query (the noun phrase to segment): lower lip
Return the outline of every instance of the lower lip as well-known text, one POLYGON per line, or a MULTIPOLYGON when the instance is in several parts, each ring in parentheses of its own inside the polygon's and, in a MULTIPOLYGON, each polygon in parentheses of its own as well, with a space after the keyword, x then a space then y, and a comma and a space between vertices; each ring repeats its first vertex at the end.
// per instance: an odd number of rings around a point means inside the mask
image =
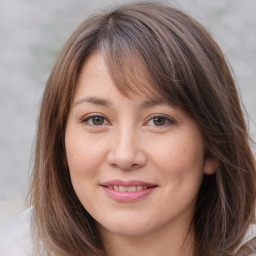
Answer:
POLYGON ((111 189, 110 189, 107 187, 102 187, 109 197, 110 197, 120 202, 132 202, 137 201, 145 197, 151 193, 151 192, 155 190, 156 187, 154 187, 143 190, 131 192, 122 192, 111 189))

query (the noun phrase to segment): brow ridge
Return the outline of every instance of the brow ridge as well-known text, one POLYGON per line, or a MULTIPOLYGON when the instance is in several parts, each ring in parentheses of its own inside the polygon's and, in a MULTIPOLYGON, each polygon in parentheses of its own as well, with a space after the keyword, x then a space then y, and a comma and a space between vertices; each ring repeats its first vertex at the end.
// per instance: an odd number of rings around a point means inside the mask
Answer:
MULTIPOLYGON (((74 103, 74 107, 80 104, 85 103, 91 103, 96 105, 100 105, 103 106, 108 107, 112 105, 114 105, 109 100, 101 98, 95 97, 87 97, 79 100, 74 103)), ((150 100, 152 99, 144 101, 139 104, 139 108, 143 109, 145 108, 149 108, 158 105, 162 105, 166 103, 163 101, 150 100)))
POLYGON ((87 98, 83 98, 79 100, 74 103, 74 107, 80 104, 85 103, 92 103, 96 105, 107 106, 108 106, 112 105, 110 101, 103 99, 95 97, 85 97, 87 98))

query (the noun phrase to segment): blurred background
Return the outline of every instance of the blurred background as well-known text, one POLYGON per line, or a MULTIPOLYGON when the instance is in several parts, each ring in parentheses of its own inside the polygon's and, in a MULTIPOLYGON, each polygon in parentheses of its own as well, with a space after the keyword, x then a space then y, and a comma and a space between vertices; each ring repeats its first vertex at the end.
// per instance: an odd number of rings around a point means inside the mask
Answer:
MULTIPOLYGON (((25 201, 28 190, 33 158, 33 144, 35 136, 35 131, 42 93, 49 74, 59 50, 72 32, 88 15, 129 1, 96 0, 92 1, 86 0, 0 0, 0 228, 7 222, 25 208, 25 201)), ((249 116, 249 126, 252 137, 256 140, 256 127, 255 123, 256 117, 256 0, 178 0, 176 1, 162 1, 184 10, 206 26, 222 49, 234 71, 241 96, 249 116)))

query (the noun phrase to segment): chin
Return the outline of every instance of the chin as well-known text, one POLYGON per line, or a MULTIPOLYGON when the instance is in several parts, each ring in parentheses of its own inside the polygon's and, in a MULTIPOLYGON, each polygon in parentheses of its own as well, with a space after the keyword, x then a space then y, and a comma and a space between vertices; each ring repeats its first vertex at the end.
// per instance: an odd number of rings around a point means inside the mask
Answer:
POLYGON ((99 228, 105 231, 105 232, 109 232, 120 235, 125 236, 142 236, 147 234, 153 231, 154 229, 155 228, 150 225, 150 223, 143 221, 142 223, 141 219, 137 218, 137 220, 133 220, 128 218, 125 219, 121 221, 105 222, 99 223, 99 228))

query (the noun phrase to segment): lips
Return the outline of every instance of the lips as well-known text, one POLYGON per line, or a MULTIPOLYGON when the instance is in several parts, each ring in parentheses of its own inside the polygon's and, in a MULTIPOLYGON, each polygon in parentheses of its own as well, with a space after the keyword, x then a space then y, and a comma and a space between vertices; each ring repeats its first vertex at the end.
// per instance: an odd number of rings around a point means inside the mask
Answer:
POLYGON ((133 181, 112 180, 99 185, 104 188, 104 190, 107 194, 111 198, 121 202, 130 202, 137 201, 143 198, 151 193, 157 186, 156 184, 148 183, 146 182, 133 180, 133 181))

